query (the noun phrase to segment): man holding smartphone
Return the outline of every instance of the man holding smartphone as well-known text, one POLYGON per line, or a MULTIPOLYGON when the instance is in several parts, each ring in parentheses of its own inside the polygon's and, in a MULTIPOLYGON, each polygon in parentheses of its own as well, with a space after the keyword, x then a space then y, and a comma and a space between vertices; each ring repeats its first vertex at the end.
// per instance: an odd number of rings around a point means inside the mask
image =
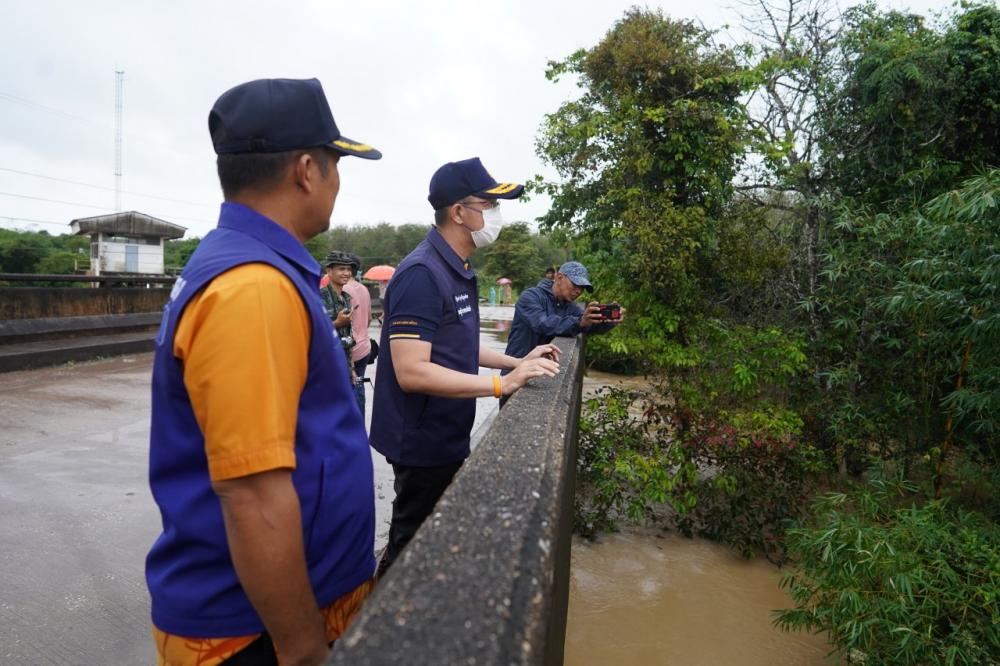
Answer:
POLYGON ((522 292, 518 299, 505 353, 513 357, 522 357, 540 344, 550 343, 555 336, 574 336, 580 333, 594 334, 607 332, 620 322, 625 312, 614 304, 603 307, 596 301, 590 302, 584 307, 575 302, 585 291, 594 291, 586 267, 578 261, 568 261, 561 266, 552 279, 543 279, 537 285, 522 292))

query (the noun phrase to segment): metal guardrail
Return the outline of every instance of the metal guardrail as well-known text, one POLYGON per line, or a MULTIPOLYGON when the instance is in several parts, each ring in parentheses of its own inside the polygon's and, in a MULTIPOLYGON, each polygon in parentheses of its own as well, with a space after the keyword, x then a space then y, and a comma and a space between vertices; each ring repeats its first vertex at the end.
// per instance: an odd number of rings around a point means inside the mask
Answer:
POLYGON ((360 664, 562 664, 568 597, 577 432, 581 400, 583 338, 558 338, 555 342, 563 352, 559 377, 533 381, 509 400, 421 529, 394 564, 343 637, 337 643, 327 665, 360 664))

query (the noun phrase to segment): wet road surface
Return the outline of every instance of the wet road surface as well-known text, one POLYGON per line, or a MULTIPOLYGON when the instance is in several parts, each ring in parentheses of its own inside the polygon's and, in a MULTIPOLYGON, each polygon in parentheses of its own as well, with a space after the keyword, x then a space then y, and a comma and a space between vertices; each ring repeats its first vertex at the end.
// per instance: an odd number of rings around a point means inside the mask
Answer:
MULTIPOLYGON (((146 664, 155 662, 149 627, 149 600, 143 573, 145 555, 160 531, 159 514, 147 486, 151 353, 57 367, 0 374, 0 664, 146 664)), ((385 542, 393 492, 391 468, 375 453, 376 511, 376 547, 385 542)), ((484 308, 482 343, 503 351, 506 326, 512 308, 484 308)), ((497 401, 489 397, 479 401, 477 428, 495 414, 497 401)), ((371 389, 368 385, 367 420, 371 419, 371 389)), ((370 332, 379 335, 377 323, 370 332)))
POLYGON ((149 605, 143 574, 143 556, 158 534, 159 516, 149 492, 146 477, 149 419, 149 382, 151 354, 90 363, 0 375, 0 544, 0 662, 7 664, 150 664, 152 655, 148 621, 149 605))

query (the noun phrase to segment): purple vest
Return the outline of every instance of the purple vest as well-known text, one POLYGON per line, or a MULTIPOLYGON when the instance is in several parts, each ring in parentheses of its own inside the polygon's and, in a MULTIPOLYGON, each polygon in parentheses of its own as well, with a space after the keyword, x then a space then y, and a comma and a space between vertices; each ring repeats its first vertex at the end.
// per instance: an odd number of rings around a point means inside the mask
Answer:
MULTIPOLYGON (((410 466, 443 466, 460 462, 470 455, 470 436, 476 413, 476 398, 448 398, 404 392, 399 385, 394 371, 388 324, 381 333, 370 439, 372 446, 392 462, 410 466)), ((466 374, 479 374, 479 324, 478 285, 475 272, 464 264, 436 229, 432 228, 426 237, 398 266, 384 298, 384 322, 390 322, 394 312, 393 283, 414 265, 426 266, 436 284, 440 296, 441 315, 431 348, 431 362, 466 374)))
MULTIPOLYGON (((374 507, 373 470, 364 425, 349 382, 344 353, 340 353, 318 295, 319 266, 300 243, 274 222, 239 204, 224 203, 217 228, 204 237, 179 278, 164 312, 157 339, 152 382, 152 415, 149 475, 151 490, 162 516, 163 531, 146 558, 146 577, 152 600, 152 622, 166 633, 195 637, 237 636, 261 632, 264 627, 241 587, 231 562, 220 505, 209 478, 203 438, 184 385, 182 367, 171 351, 177 324, 189 300, 216 276, 241 264, 262 263, 275 267, 293 282, 307 310, 312 327, 306 383, 300 397, 295 439, 296 468, 291 476, 300 501, 304 544, 309 576, 318 603, 322 608, 362 583, 373 574, 374 507)), ((261 362, 248 357, 247 363, 261 362)))

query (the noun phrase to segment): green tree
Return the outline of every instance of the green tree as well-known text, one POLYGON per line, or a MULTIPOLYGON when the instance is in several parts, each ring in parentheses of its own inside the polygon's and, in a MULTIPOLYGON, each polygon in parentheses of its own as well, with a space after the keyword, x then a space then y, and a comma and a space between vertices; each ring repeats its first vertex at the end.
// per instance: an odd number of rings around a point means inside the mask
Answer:
POLYGON ((47 274, 74 274, 79 266, 85 268, 88 264, 87 255, 74 252, 69 252, 61 250, 47 253, 37 264, 36 269, 38 273, 47 274))
POLYGON ((822 112, 826 152, 831 156, 831 171, 840 192, 863 203, 900 208, 924 202, 985 166, 996 163, 1000 142, 1000 50, 1000 11, 994 5, 967 5, 937 27, 928 25, 923 17, 894 11, 882 12, 873 2, 848 10, 842 46, 845 72, 837 94, 822 112))
POLYGON ((831 324, 812 353, 827 387, 814 411, 825 419, 827 428, 844 448, 910 462, 930 458, 939 487, 949 450, 958 447, 979 451, 994 459, 1000 451, 1000 398, 1000 313, 994 293, 999 283, 996 240, 1000 233, 1000 172, 994 170, 966 182, 960 189, 939 196, 917 211, 901 214, 847 212, 839 218, 816 305, 829 314, 831 324))
POLYGON ((594 49, 578 51, 563 62, 551 63, 547 74, 552 80, 568 74, 577 76, 582 95, 547 117, 537 146, 541 156, 556 168, 562 180, 557 183, 536 183, 552 197, 552 208, 540 221, 548 228, 568 227, 585 234, 585 251, 600 262, 615 264, 607 277, 629 272, 650 290, 637 299, 636 305, 650 298, 675 310, 698 311, 713 296, 709 276, 717 235, 713 217, 731 197, 733 178, 742 154, 745 137, 744 115, 738 102, 745 80, 734 50, 716 44, 711 33, 689 22, 666 19, 660 12, 632 9, 594 49))
POLYGON ((320 249, 313 255, 319 258, 331 249, 337 249, 358 254, 365 267, 382 264, 395 266, 425 238, 431 224, 412 224, 392 225, 384 222, 374 226, 332 227, 329 231, 310 242, 320 249))
POLYGON ((567 249, 568 241, 560 234, 553 234, 539 233, 532 236, 532 241, 538 250, 544 270, 550 267, 558 268, 563 263, 569 260, 570 255, 567 249))
POLYGON ((530 230, 526 223, 513 223, 505 226, 494 243, 487 247, 482 262, 484 272, 490 276, 509 278, 515 289, 522 290, 535 284, 541 277, 546 267, 542 259, 538 246, 534 241, 530 230))
POLYGON ((165 242, 164 249, 164 263, 165 267, 174 269, 183 268, 194 252, 200 242, 200 238, 189 238, 178 240, 169 240, 165 242))
POLYGON ((51 246, 48 235, 36 234, 28 232, 21 233, 7 232, 0 240, 0 272, 15 273, 36 273, 41 260, 49 253, 51 246))
POLYGON ((547 116, 536 146, 541 157, 555 168, 561 180, 547 183, 537 179, 533 185, 549 194, 553 205, 540 222, 547 231, 574 234, 574 255, 589 265, 601 300, 619 300, 629 309, 628 321, 613 334, 595 338, 588 352, 607 366, 661 366, 693 362, 687 347, 693 325, 726 298, 719 272, 719 240, 729 231, 719 222, 733 194, 733 183, 748 137, 745 114, 739 98, 751 80, 734 49, 717 44, 712 33, 690 22, 667 19, 658 11, 632 9, 591 49, 578 51, 562 62, 549 63, 549 79, 574 75, 582 94, 547 116))

